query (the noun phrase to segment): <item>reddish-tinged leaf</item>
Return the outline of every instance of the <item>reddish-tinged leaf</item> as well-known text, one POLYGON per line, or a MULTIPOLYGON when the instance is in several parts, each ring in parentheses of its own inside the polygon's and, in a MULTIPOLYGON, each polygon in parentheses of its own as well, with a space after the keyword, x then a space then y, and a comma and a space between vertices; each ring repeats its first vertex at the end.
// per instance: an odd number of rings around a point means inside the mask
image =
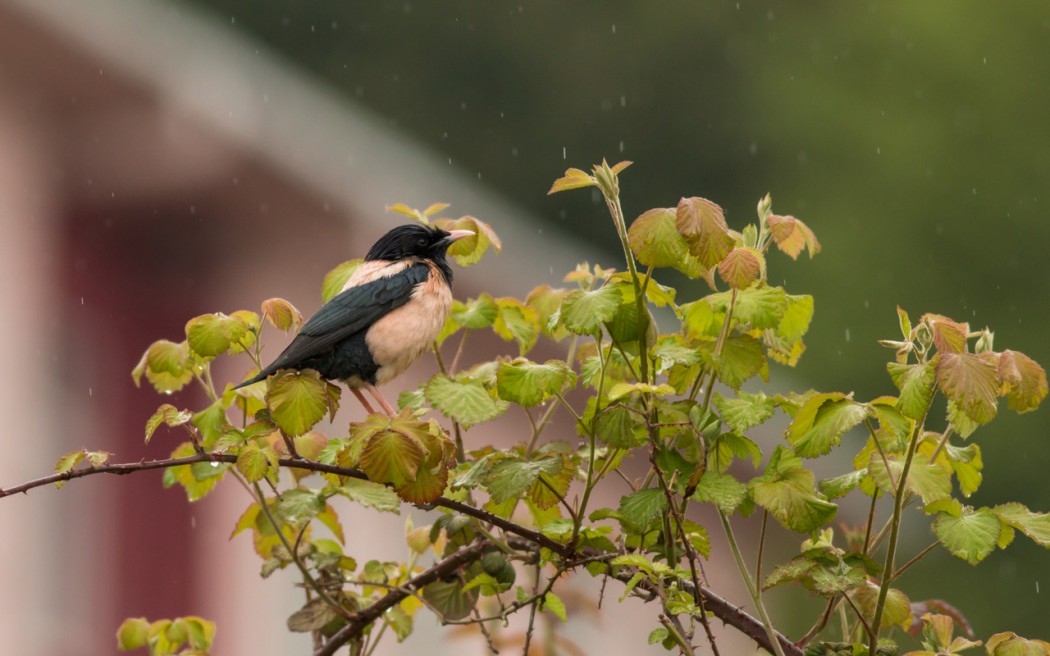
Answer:
POLYGON ((262 303, 261 308, 264 317, 273 325, 280 330, 286 332, 293 329, 296 329, 303 324, 303 315, 289 302, 280 298, 270 298, 262 303))
POLYGON ((932 313, 928 313, 923 316, 921 321, 929 327, 932 333, 934 344, 940 353, 960 353, 966 351, 967 335, 969 331, 968 324, 956 322, 948 317, 932 313))
POLYGON ((939 356, 935 369, 938 387, 958 408, 968 418, 978 424, 985 424, 994 417, 997 411, 997 397, 999 386, 998 376, 995 367, 979 356, 974 354, 963 352, 959 353, 943 352, 939 356))
POLYGON ((1004 350, 999 357, 998 370, 1008 402, 1009 408, 1020 413, 1028 412, 1037 408, 1041 402, 1047 395, 1048 390, 1046 372, 1039 364, 1023 353, 1009 350, 1004 350))
POLYGON ((611 167, 611 171, 615 174, 619 175, 618 174, 628 167, 634 163, 631 161, 621 161, 611 167))
POLYGON ((416 438, 394 430, 383 430, 370 437, 361 452, 360 466, 372 481, 383 483, 390 483, 397 487, 405 486, 414 480, 427 454, 421 442, 416 438))
POLYGON ((767 224, 778 248, 793 259, 797 258, 804 248, 807 250, 810 258, 821 251, 821 246, 814 234, 803 222, 792 216, 786 216, 770 215, 767 219, 767 224))
POLYGON ((566 171, 564 176, 556 180, 548 192, 548 195, 562 191, 590 186, 595 186, 597 183, 595 179, 584 171, 575 168, 571 168, 566 171))
POLYGON ((681 198, 676 210, 676 227, 689 244, 691 253, 696 256, 704 267, 710 269, 714 267, 732 250, 734 242, 727 225, 722 208, 709 200, 699 197, 681 198))
POLYGON ((744 289, 748 287, 762 276, 764 267, 761 254, 753 248, 736 247, 718 264, 718 271, 721 278, 733 289, 744 289))

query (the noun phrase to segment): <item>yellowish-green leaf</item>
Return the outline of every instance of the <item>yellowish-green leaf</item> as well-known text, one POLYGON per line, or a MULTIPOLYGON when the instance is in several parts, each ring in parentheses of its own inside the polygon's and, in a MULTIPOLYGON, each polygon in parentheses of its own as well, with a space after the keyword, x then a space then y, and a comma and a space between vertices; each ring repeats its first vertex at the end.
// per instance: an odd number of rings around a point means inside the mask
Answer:
POLYGON ((1036 639, 1026 639, 1012 632, 1003 632, 995 634, 988 639, 985 646, 989 656, 1050 656, 1050 643, 1036 639))
POLYGON ((293 437, 304 434, 323 418, 329 408, 329 394, 327 386, 316 371, 307 369, 302 371, 290 371, 271 381, 266 394, 266 401, 275 424, 287 435, 293 437))
POLYGON ((188 410, 180 411, 170 404, 162 404, 152 416, 147 421, 145 429, 145 442, 148 444, 153 434, 162 423, 172 427, 184 424, 190 420, 192 415, 188 410))
POLYGON ((567 388, 571 389, 576 383, 576 374, 561 360, 550 360, 541 364, 520 358, 508 363, 501 363, 497 372, 497 387, 500 398, 527 407, 535 406, 549 399, 567 388))
POLYGON ((932 528, 939 542, 954 555, 975 566, 995 549, 999 540, 1002 524, 994 511, 987 508, 976 509, 964 508, 961 515, 941 514, 934 520, 932 528))
POLYGON ((618 289, 612 285, 606 285, 596 290, 590 291, 577 290, 568 294, 565 298, 561 307, 560 318, 561 323, 572 333, 590 335, 598 332, 602 323, 612 320, 623 301, 622 296, 618 289))
POLYGON ((150 623, 144 618, 127 618, 120 626, 117 631, 117 647, 119 651, 129 651, 147 646, 149 635, 150 623))
POLYGON ((494 419, 506 410, 507 402, 494 399, 481 383, 473 381, 460 382, 443 375, 436 375, 428 382, 424 390, 424 394, 431 405, 466 428, 494 419))
POLYGON ((888 371, 894 383, 900 391, 896 406, 904 416, 919 421, 926 414, 934 394, 935 370, 932 361, 920 364, 903 364, 892 362, 887 364, 888 371))
POLYGON ((273 449, 268 447, 261 448, 254 444, 249 444, 241 450, 237 457, 236 467, 249 483, 256 482, 267 476, 271 469, 276 470, 278 466, 277 456, 273 449))
POLYGON ((811 458, 826 454, 840 442, 841 436, 864 420, 870 414, 870 408, 847 397, 843 393, 834 393, 811 395, 798 411, 785 433, 785 438, 799 456, 811 458))
POLYGON ((536 341, 540 332, 539 315, 535 309, 512 297, 502 297, 495 300, 500 312, 493 325, 493 329, 503 340, 514 341, 519 345, 519 354, 524 355, 532 348, 536 341))
POLYGON ((499 308, 493 298, 487 294, 481 294, 478 298, 472 299, 465 304, 456 302, 451 313, 452 319, 465 329, 483 329, 492 326, 499 313, 499 308))
POLYGON ((1039 513, 1033 512, 1017 501, 997 506, 992 510, 1002 522, 1020 531, 1039 545, 1045 548, 1050 548, 1050 513, 1039 513))
POLYGON ((140 384, 143 373, 158 392, 167 394, 179 391, 193 378, 193 365, 190 360, 189 353, 189 347, 185 341, 177 344, 167 340, 158 340, 149 347, 132 373, 133 380, 136 386, 140 384))
POLYGON ((556 193, 561 191, 597 185, 596 180, 584 171, 576 168, 569 168, 562 177, 554 181, 547 195, 556 193))
MULTIPOLYGON (((922 498, 924 505, 950 496, 951 492, 951 481, 949 473, 941 466, 931 462, 925 453, 915 453, 906 482, 906 489, 922 498)), ((904 467, 905 456, 901 454, 887 454, 886 459, 876 450, 870 454, 868 465, 868 473, 882 491, 890 495, 895 495, 904 467)))
POLYGON ((743 382, 755 375, 760 373, 765 380, 768 373, 768 363, 760 343, 749 335, 733 335, 726 340, 720 357, 717 363, 717 376, 720 381, 734 389, 739 389, 743 382))
POLYGON ((357 269, 365 261, 359 258, 346 261, 338 265, 327 273, 324 278, 322 285, 322 303, 326 303, 340 293, 348 280, 357 269))

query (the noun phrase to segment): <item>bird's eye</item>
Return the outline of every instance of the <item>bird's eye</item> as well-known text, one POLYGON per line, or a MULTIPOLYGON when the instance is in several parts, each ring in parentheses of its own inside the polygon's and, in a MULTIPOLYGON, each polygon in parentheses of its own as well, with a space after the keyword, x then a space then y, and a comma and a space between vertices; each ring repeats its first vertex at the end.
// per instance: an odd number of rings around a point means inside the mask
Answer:
POLYGON ((427 242, 428 241, 424 238, 420 238, 417 242, 418 246, 422 247, 426 246, 427 242))

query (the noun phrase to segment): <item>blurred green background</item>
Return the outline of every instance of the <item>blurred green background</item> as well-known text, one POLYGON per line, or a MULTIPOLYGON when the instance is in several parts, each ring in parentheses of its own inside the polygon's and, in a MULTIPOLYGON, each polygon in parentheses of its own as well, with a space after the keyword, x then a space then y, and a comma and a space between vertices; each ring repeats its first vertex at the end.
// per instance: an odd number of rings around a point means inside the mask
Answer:
MULTIPOLYGON (((623 178, 624 207, 630 218, 653 206, 673 206, 682 195, 701 195, 722 204, 733 228, 753 220, 756 200, 771 191, 776 213, 797 215, 815 230, 825 251, 811 262, 771 255, 770 280, 815 296, 817 311, 795 386, 854 391, 861 400, 893 391, 883 364, 893 355, 874 341, 897 336, 895 304, 917 316, 929 310, 996 331, 996 347, 1021 350, 1046 365, 1050 357, 1044 336, 1050 313, 1044 259, 1050 236, 1044 212, 1050 180, 1050 6, 1042 2, 751 2, 439 2, 258 2, 254 0, 180 0, 200 5, 273 48, 506 196, 566 229, 604 242, 614 263, 616 251, 603 206, 585 192, 546 197, 550 182, 569 166, 587 167, 603 158, 636 162, 623 178)), ((1030 637, 1050 638, 1050 555, 1021 537, 975 569, 939 550, 899 583, 916 600, 940 595, 969 615, 980 638, 1008 628, 1030 637)), ((974 506, 1018 500, 1037 510, 1050 510, 1049 454, 1043 444, 1050 425, 1050 410, 1019 417, 1004 410, 1001 418, 975 435, 984 452, 987 474, 974 506)), ((905 537, 905 559, 933 540, 922 521, 905 537)))

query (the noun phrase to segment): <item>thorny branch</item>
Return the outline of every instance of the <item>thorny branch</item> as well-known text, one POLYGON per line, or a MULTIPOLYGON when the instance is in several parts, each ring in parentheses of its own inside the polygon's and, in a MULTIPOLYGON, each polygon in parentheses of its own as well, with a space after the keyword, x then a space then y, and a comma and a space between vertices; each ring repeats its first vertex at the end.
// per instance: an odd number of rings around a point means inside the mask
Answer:
MULTIPOLYGON (((416 588, 436 580, 477 559, 493 544, 487 540, 481 540, 456 552, 368 607, 356 613, 357 618, 338 632, 314 656, 331 656, 338 648, 357 635, 386 610, 411 594, 416 588), (336 636, 345 636, 342 642, 336 645, 336 636)), ((198 453, 191 456, 84 467, 50 475, 8 488, 0 488, 0 499, 56 483, 99 474, 121 475, 204 462, 235 464, 237 458, 232 454, 198 453)), ((415 505, 420 509, 429 510, 439 507, 471 516, 552 552, 564 559, 563 568, 568 570, 596 559, 596 554, 564 544, 533 530, 469 505, 442 496, 429 503, 415 505)), ((702 585, 699 592, 706 610, 753 640, 758 645, 768 651, 774 651, 762 622, 702 585)), ((281 467, 328 473, 350 478, 367 480, 367 476, 358 469, 324 464, 300 458, 282 458, 277 461, 281 467)), ((802 651, 783 635, 776 635, 786 656, 802 656, 802 651)), ((633 575, 628 570, 611 575, 625 584, 633 575)), ((691 581, 682 581, 678 584, 696 597, 696 589, 691 581)), ((644 581, 636 587, 655 593, 654 584, 644 581)), ((617 554, 602 555, 612 558, 617 554)))

